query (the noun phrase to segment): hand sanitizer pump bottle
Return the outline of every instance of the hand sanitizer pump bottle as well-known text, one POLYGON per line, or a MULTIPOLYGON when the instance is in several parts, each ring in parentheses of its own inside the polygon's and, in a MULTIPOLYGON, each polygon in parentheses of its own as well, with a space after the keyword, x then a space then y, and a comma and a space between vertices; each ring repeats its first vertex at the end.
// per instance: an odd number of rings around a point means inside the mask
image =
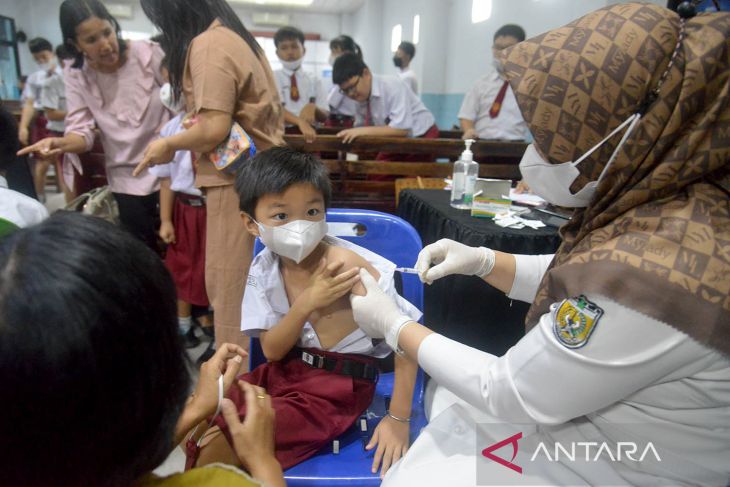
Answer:
POLYGON ((465 141, 466 148, 461 155, 460 159, 455 162, 453 175, 451 199, 450 203, 452 207, 459 209, 471 209, 476 181, 478 174, 478 163, 473 161, 473 153, 470 148, 474 141, 472 138, 465 141))

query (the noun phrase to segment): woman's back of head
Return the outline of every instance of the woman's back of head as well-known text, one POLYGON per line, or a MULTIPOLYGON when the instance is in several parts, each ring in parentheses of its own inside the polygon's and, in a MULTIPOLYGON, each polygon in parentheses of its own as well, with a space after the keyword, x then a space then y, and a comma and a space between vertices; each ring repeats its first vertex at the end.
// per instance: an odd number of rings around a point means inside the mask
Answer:
POLYGON ((263 50, 253 36, 245 27, 238 16, 225 0, 141 0, 141 6, 149 20, 161 31, 161 46, 167 56, 170 81, 174 91, 176 101, 180 97, 184 67, 189 45, 194 38, 204 32, 215 20, 219 20, 221 24, 238 34, 248 45, 257 57, 262 58, 263 50))
POLYGON ((172 448, 173 431, 190 386, 182 344, 177 331, 174 286, 161 261, 146 246, 118 228, 100 220, 73 213, 57 214, 38 226, 18 231, 0 242, 0 378, 3 384, 3 413, 0 417, 2 472, 6 485, 69 485, 126 486, 161 463, 172 448))

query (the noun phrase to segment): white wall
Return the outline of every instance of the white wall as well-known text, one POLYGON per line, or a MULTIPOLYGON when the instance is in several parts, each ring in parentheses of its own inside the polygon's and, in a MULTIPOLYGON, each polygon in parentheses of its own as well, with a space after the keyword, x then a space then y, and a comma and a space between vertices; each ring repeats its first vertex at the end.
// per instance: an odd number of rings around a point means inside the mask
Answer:
MULTIPOLYGON (((0 0, 0 14, 14 18, 16 22, 16 28, 24 30, 30 39, 40 36, 48 39, 54 46, 62 42, 58 18, 58 14, 62 0, 0 0)), ((298 12, 289 15, 292 24, 307 33, 316 33, 321 35, 323 39, 328 40, 341 34, 342 15, 336 14, 314 14, 298 12)), ((154 33, 154 28, 145 15, 138 1, 130 2, 133 8, 133 19, 118 19, 123 30, 154 33)), ((253 23, 250 9, 236 5, 234 9, 248 29, 258 31, 275 31, 277 27, 268 27, 258 26, 253 23)), ((29 74, 34 71, 36 67, 25 43, 18 46, 22 74, 29 74)))
POLYGON ((387 42, 385 38, 383 19, 383 8, 390 0, 367 0, 359 10, 351 14, 342 15, 341 32, 350 36, 359 44, 364 54, 365 63, 375 71, 379 73, 384 57, 389 54, 385 50, 389 49, 390 35, 390 28, 388 28, 387 42))
POLYGON ((378 73, 395 75, 398 71, 392 61, 391 40, 392 28, 398 24, 402 24, 402 40, 413 42, 413 20, 415 15, 420 15, 420 26, 419 41, 416 47, 416 55, 411 65, 419 80, 421 92, 440 93, 444 91, 445 75, 444 66, 447 55, 449 15, 451 2, 442 0, 385 0, 382 8, 381 29, 382 39, 380 49, 381 60, 380 64, 371 66, 378 73))
POLYGON ((587 13, 606 6, 606 0, 493 0, 492 14, 488 20, 475 24, 471 23, 471 0, 455 0, 452 6, 449 28, 449 45, 445 68, 447 76, 445 93, 464 93, 475 80, 487 71, 492 59, 491 48, 494 34, 498 28, 505 24, 515 23, 523 27, 528 38, 538 35, 543 32, 563 25, 587 13), (523 15, 527 11, 531 15, 523 15))

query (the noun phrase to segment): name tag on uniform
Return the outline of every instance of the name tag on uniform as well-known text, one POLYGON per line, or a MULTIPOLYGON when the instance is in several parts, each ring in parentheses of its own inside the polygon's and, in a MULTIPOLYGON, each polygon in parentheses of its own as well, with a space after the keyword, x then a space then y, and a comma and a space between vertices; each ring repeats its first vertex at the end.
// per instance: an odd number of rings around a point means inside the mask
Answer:
POLYGON ((604 312, 599 306, 587 299, 583 294, 579 296, 567 299, 562 302, 555 312, 553 329, 557 338, 562 344, 568 348, 575 349, 583 347, 588 341, 604 312))

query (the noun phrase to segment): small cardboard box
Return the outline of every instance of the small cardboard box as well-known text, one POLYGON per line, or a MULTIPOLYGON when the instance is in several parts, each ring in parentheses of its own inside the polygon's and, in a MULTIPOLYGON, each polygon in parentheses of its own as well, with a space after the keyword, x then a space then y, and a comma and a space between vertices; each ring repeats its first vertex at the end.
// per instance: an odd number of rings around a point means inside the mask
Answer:
POLYGON ((504 211, 509 210, 511 202, 508 196, 510 192, 511 184, 511 180, 489 179, 483 179, 481 178, 476 181, 475 190, 475 196, 472 203, 471 216, 483 218, 492 218, 498 213, 504 211))

